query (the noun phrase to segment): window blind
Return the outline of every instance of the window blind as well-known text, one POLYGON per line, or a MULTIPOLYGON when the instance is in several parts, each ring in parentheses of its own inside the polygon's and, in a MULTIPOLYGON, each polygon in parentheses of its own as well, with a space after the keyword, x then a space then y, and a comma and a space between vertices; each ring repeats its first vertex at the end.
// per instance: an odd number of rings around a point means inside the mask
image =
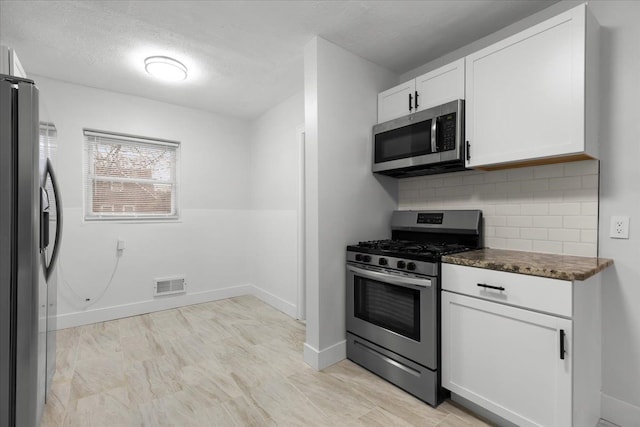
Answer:
POLYGON ((177 142, 85 129, 84 134, 84 159, 83 164, 85 204, 85 220, 154 219, 178 219, 178 185, 177 176, 180 144, 177 142))
MULTIPOLYGON (((43 122, 39 122, 39 155, 40 175, 43 176, 45 169, 47 158, 51 159, 52 163, 56 166, 57 144, 57 129, 53 123, 43 122)), ((50 177, 47 177, 45 183, 44 182, 48 197, 44 202, 48 203, 51 221, 56 221, 56 198, 54 196, 53 186, 50 177)))

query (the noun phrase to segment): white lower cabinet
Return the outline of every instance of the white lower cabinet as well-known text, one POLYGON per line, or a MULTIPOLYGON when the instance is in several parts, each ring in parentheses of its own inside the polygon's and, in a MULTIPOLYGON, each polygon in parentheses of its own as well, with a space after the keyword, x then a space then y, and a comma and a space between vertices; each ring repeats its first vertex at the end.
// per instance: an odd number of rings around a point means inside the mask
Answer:
POLYGON ((570 342, 572 324, 569 320, 444 291, 442 296, 443 332, 443 384, 445 388, 466 398, 500 416, 522 426, 571 426, 571 358, 566 354, 560 359, 560 334, 565 333, 565 342, 570 342))
POLYGON ((447 264, 442 266, 442 387, 518 426, 579 427, 596 426, 600 410, 600 327, 599 280, 594 278, 584 282, 563 281, 447 264), (547 305, 554 310, 541 312, 539 302, 548 299, 564 301, 561 305, 547 305), (524 295, 535 301, 533 308, 525 306, 524 295), (572 297, 566 298, 567 286, 572 287, 572 297))

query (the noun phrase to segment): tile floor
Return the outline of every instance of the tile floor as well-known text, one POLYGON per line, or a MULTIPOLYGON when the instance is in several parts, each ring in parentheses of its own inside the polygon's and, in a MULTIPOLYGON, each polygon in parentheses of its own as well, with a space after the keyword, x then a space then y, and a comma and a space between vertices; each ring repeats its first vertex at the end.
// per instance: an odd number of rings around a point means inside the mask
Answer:
POLYGON ((302 361, 302 347, 305 336, 304 326, 250 295, 58 331, 57 342, 57 367, 50 400, 46 406, 41 426, 370 426, 488 426, 448 401, 434 409, 351 362, 345 360, 321 372, 316 372, 302 361))

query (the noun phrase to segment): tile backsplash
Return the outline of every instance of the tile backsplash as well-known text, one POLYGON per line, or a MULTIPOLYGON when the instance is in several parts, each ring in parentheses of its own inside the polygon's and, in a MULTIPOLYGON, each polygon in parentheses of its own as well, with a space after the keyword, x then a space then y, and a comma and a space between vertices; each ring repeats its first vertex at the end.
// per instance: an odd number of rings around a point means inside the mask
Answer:
POLYGON ((466 171, 448 174, 399 179, 399 209, 479 209, 483 211, 485 247, 586 256, 597 256, 598 223, 599 165, 597 160, 584 161, 495 171, 466 171))

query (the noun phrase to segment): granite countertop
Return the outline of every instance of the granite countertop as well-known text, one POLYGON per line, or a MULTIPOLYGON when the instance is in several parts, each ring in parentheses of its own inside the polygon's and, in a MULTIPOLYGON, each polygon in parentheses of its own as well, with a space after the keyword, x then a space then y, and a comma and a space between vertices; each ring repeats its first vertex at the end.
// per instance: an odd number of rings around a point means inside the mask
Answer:
POLYGON ((478 250, 443 256, 442 261, 446 263, 537 276, 572 281, 582 281, 613 265, 613 260, 604 258, 575 256, 530 252, 486 248, 478 250))

